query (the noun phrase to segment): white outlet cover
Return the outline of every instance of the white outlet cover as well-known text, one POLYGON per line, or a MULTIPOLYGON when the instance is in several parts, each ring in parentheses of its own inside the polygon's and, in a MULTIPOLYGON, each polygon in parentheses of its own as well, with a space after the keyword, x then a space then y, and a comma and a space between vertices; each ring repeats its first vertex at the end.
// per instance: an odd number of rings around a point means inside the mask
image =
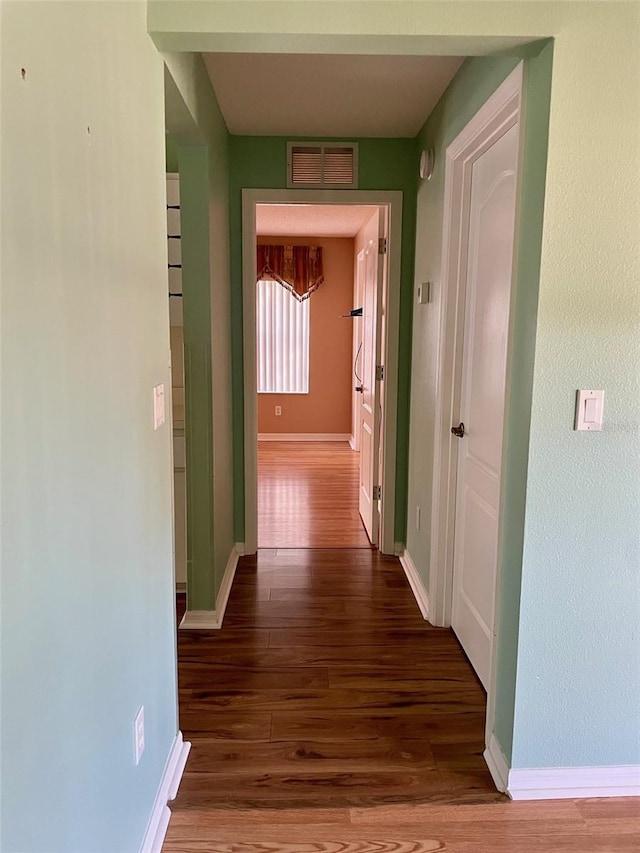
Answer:
POLYGON ((135 764, 138 765, 140 761, 145 748, 144 712, 144 706, 141 706, 134 720, 134 756, 135 764))

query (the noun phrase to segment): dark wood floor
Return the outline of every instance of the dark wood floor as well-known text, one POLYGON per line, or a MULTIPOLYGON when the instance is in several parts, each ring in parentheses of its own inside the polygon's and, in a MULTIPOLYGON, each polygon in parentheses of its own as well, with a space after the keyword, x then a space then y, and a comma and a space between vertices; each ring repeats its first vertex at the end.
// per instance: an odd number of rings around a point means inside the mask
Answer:
POLYGON ((359 485, 359 454, 353 452, 347 442, 276 442, 260 441, 258 445, 258 543, 260 548, 326 548, 369 547, 369 541, 360 517, 358 507, 359 485))
POLYGON ((192 747, 163 848, 164 853, 420 853, 443 851, 450 853, 624 853, 639 850, 637 801, 510 803, 496 791, 483 760, 485 696, 451 631, 432 628, 422 620, 398 561, 364 550, 266 550, 240 561, 221 631, 179 631, 180 728, 192 747))
POLYGON ((222 630, 215 632, 181 631, 179 637, 180 726, 193 748, 176 809, 198 805, 246 807, 319 806, 363 806, 386 803, 435 801, 466 802, 500 800, 483 760, 485 696, 451 631, 433 628, 423 621, 398 560, 365 550, 298 550, 260 551, 258 556, 240 560, 222 630))

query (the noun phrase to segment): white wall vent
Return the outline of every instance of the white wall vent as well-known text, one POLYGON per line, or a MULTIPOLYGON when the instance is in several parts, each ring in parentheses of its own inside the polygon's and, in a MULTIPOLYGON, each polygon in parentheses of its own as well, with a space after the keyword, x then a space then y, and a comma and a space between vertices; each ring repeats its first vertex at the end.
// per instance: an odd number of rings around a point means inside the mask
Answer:
POLYGON ((287 142, 287 188, 307 188, 326 187, 348 189, 355 189, 358 185, 358 143, 307 143, 287 142))

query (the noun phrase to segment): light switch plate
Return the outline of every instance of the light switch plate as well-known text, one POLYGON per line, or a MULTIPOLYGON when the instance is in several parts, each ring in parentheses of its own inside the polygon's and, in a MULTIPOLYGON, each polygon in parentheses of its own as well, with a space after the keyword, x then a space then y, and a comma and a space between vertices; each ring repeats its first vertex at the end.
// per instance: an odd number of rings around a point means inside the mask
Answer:
POLYGON ((604 390, 578 390, 576 393, 576 405, 574 426, 574 430, 581 431, 600 431, 602 426, 604 390))
POLYGON ((134 720, 134 758, 136 766, 140 763, 141 758, 145 748, 144 708, 144 706, 141 706, 134 720))
POLYGON ((154 420, 154 430, 156 430, 165 422, 165 395, 164 384, 162 383, 153 388, 154 420))

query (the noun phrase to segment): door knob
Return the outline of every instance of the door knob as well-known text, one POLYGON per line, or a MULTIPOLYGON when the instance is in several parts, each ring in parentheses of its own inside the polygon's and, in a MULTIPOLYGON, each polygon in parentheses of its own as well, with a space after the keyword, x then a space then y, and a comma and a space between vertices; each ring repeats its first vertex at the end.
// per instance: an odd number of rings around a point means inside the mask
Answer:
POLYGON ((451 426, 451 433, 457 437, 462 438, 465 433, 465 427, 463 422, 459 422, 461 423, 457 426, 451 426))

